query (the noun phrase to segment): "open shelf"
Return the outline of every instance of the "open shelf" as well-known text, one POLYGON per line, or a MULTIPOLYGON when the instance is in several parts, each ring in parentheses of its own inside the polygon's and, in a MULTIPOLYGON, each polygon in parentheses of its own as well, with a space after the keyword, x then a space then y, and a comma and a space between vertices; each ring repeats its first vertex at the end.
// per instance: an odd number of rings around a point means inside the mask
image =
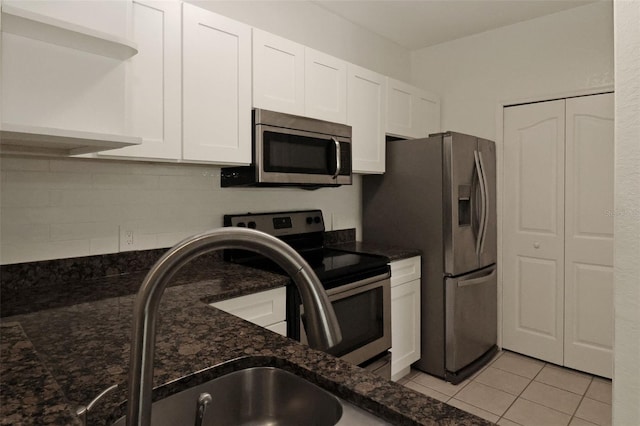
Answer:
POLYGON ((56 156, 69 156, 96 152, 120 148, 141 143, 142 139, 137 137, 97 133, 51 128, 6 123, 2 123, 2 127, 0 131, 0 153, 43 155, 56 156))
POLYGON ((124 60, 138 53, 137 47, 134 42, 106 33, 50 17, 9 5, 2 5, 2 31, 9 33, 95 54, 124 60))

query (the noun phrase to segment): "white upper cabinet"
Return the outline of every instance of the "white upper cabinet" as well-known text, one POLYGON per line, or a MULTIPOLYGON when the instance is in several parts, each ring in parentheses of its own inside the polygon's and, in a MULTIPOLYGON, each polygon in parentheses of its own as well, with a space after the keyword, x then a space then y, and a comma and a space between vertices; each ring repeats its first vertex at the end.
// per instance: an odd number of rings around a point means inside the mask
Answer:
POLYGON ((6 1, 2 6, 2 13, 4 17, 4 24, 3 31, 20 36, 60 46, 118 59, 126 59, 136 54, 137 50, 135 43, 128 39, 127 12, 127 3, 123 1, 118 3, 114 2, 95 2, 90 4, 91 7, 95 6, 98 11, 88 9, 86 4, 63 3, 54 1, 46 2, 39 1, 25 2, 6 1))
POLYGON ((354 173, 384 173, 385 169, 386 82, 385 76, 349 63, 348 69, 347 92, 347 124, 352 125, 352 168, 354 173))
POLYGON ((306 47, 305 52, 305 116, 340 123, 346 123, 347 119, 347 63, 337 58, 306 47))
POLYGON ((253 107, 259 108, 346 124, 347 110, 347 63, 337 58, 275 35, 253 28, 253 107))
MULTIPOLYGON (((2 1, 2 113, 3 129, 11 129, 11 138, 16 148, 38 152, 44 143, 48 154, 70 154, 101 150, 100 140, 122 141, 121 146, 129 144, 125 129, 126 59, 137 53, 136 45, 131 40, 131 0, 116 2, 106 1, 84 2, 54 1, 2 1), (64 137, 71 138, 69 144, 63 144, 64 137), (47 133, 56 136, 47 141, 47 133)), ((3 145, 8 140, 3 136, 3 145)))
POLYGON ((137 44, 139 53, 130 59, 128 64, 127 99, 127 133, 142 137, 142 144, 118 150, 107 151, 103 155, 112 156, 122 156, 174 160, 179 160, 181 156, 181 24, 180 2, 175 1, 156 1, 134 0, 132 9, 133 39, 137 44))
POLYGON ((183 161, 210 162, 224 164, 248 164, 251 160, 251 28, 244 24, 185 3, 183 7, 183 33, 182 42, 183 76, 182 80, 183 100, 183 161))
POLYGON ((410 138, 421 138, 440 131, 440 101, 438 96, 427 91, 388 77, 387 82, 387 112, 386 133, 394 136, 410 138))
POLYGON ((305 46, 258 29, 253 28, 253 107, 299 115, 304 115, 305 109, 304 91, 305 87, 305 46))

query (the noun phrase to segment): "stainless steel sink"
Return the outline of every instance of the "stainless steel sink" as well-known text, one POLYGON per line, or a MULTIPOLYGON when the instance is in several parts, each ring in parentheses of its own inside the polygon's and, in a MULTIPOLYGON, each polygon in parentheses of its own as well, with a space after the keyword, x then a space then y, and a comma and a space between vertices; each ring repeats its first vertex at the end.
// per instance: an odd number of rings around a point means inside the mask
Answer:
MULTIPOLYGON (((210 426, 217 425, 267 425, 271 426, 300 425, 383 425, 387 424, 374 416, 336 397, 314 384, 300 377, 279 368, 267 367, 254 367, 233 372, 163 399, 152 404, 152 426, 197 425, 210 426), (204 408, 204 414, 198 424, 197 413, 199 408, 204 408), (210 402, 201 403, 205 394, 211 395, 210 402)), ((125 425, 125 416, 114 424, 118 426, 125 425)))

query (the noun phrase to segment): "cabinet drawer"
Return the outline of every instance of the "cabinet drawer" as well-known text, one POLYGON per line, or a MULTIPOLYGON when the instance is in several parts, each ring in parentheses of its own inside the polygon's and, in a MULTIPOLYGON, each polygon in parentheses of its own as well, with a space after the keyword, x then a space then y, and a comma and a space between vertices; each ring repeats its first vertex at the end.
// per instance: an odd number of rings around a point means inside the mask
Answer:
POLYGON ((285 320, 286 314, 286 291, 284 287, 274 289, 262 292, 213 303, 209 305, 261 326, 268 326, 285 320))
POLYGON ((391 287, 393 287, 414 280, 419 279, 421 275, 421 256, 417 256, 412 258, 396 261, 390 263, 391 271, 391 287))
POLYGON ((265 327, 266 329, 286 337, 287 335, 287 325, 286 321, 282 321, 275 324, 270 325, 265 327))

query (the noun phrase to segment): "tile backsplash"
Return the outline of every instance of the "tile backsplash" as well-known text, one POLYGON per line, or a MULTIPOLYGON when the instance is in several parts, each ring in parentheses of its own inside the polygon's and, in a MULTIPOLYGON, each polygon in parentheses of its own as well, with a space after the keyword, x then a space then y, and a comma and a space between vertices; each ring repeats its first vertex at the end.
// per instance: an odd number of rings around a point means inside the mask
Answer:
POLYGON ((78 158, 46 158, 1 156, 0 161, 0 264, 6 264, 169 247, 189 235, 222 225, 222 216, 226 213, 238 213, 319 208, 323 210, 327 230, 353 228, 359 233, 361 228, 361 178, 354 175, 354 185, 310 191, 297 188, 220 188, 220 167, 207 165, 156 163, 78 158))

